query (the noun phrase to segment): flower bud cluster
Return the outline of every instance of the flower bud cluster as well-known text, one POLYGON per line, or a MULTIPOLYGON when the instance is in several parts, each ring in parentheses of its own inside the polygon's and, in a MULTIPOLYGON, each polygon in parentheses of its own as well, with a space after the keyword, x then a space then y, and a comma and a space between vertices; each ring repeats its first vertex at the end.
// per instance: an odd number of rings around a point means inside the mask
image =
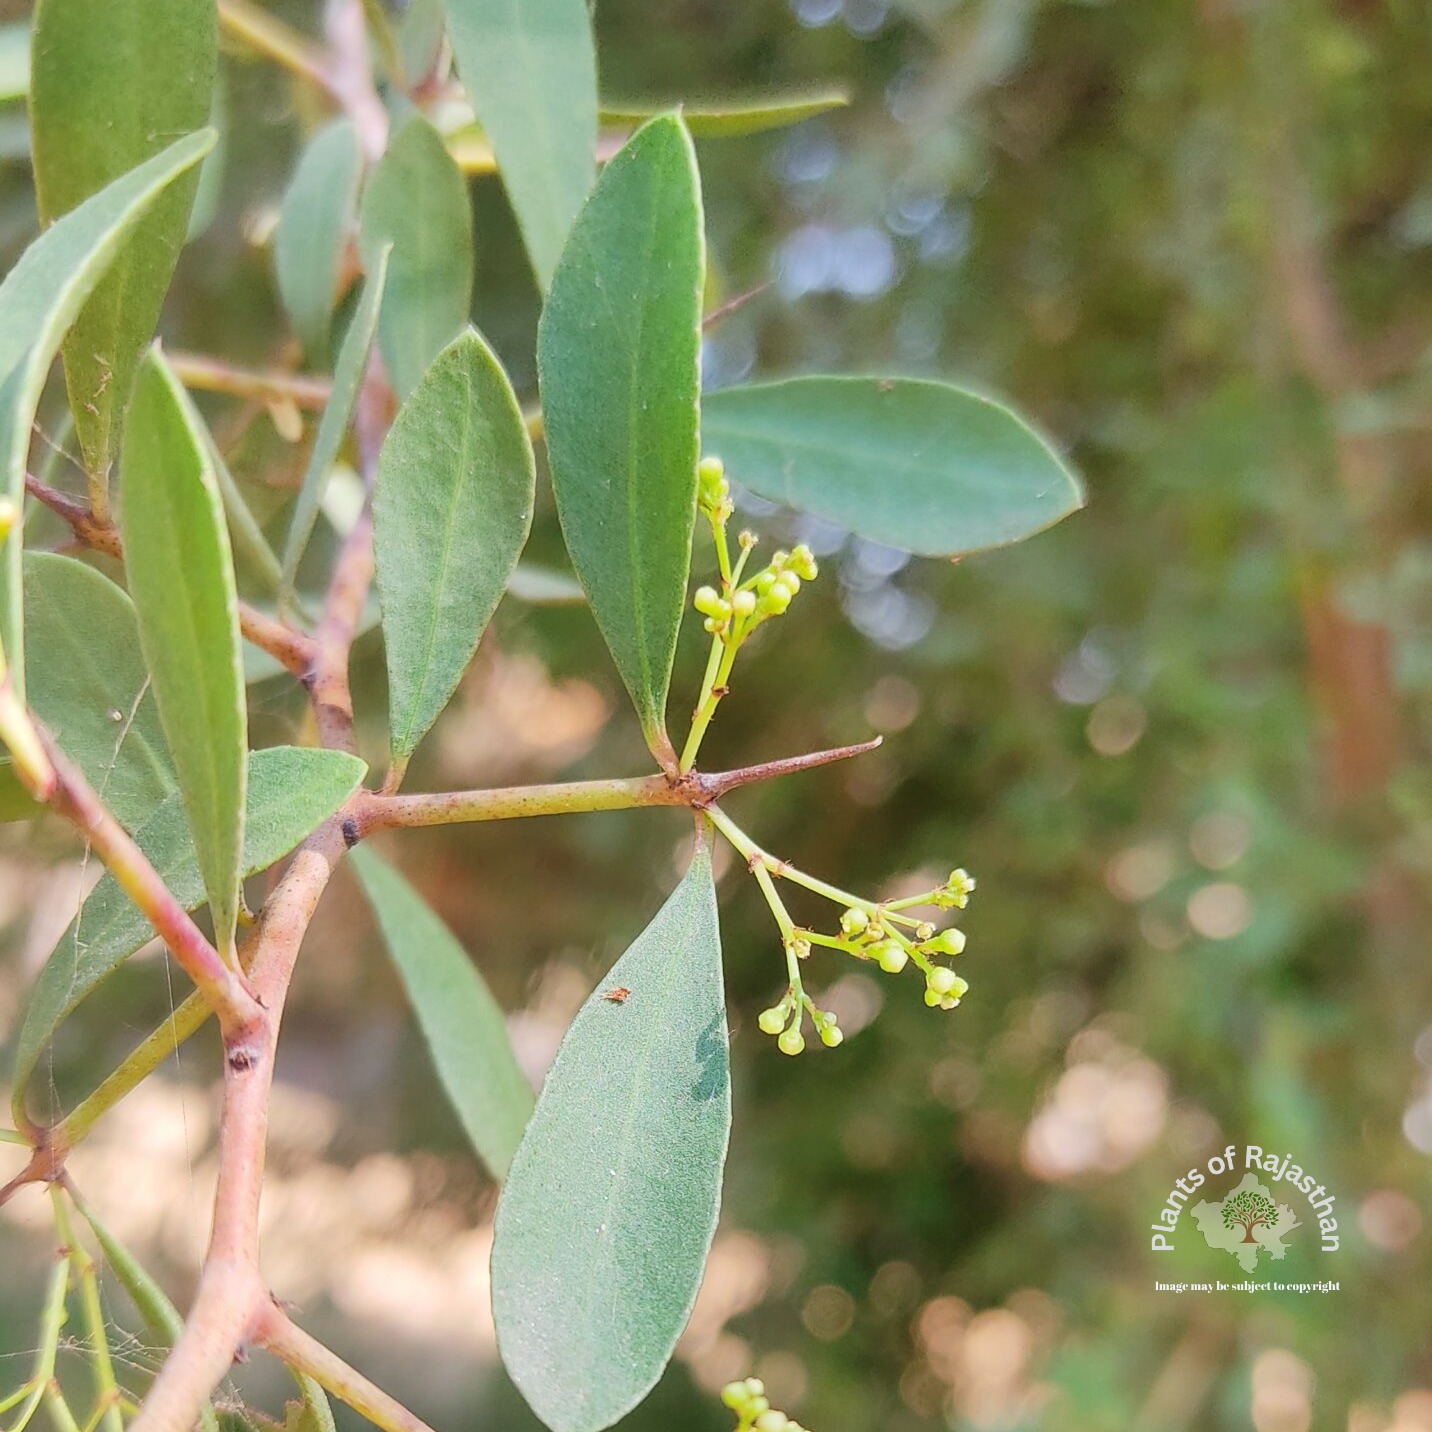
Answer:
POLYGON ((725 478, 723 464, 719 458, 707 457, 698 464, 698 508, 715 524, 723 524, 734 514, 734 505, 731 499, 729 481, 725 478))
MULTIPOLYGON (((938 931, 928 922, 916 921, 890 906, 851 906, 844 910, 840 922, 841 935, 827 942, 859 958, 875 962, 886 974, 900 974, 913 959, 926 976, 926 1002, 932 1007, 953 1008, 968 990, 968 983, 948 969, 933 963, 941 957, 961 955, 966 947, 965 933, 953 927, 938 931)), ((918 898, 921 904, 935 904, 932 892, 918 898)), ((964 881, 971 890, 974 882, 964 875, 964 881)), ((914 902, 899 902, 906 906, 914 902)))
POLYGON ((962 868, 954 869, 945 884, 923 897, 919 897, 918 903, 927 903, 940 908, 954 908, 963 909, 967 906, 969 895, 976 889, 976 881, 962 868))
POLYGON ((739 1421, 733 1432, 806 1432, 802 1426, 779 1411, 772 1409, 766 1396, 764 1382, 753 1377, 727 1384, 722 1390, 721 1397, 724 1404, 738 1415, 739 1421))
MULTIPOLYGON (((785 613, 804 581, 814 580, 819 570, 810 549, 802 544, 790 552, 778 550, 764 570, 738 586, 723 582, 724 593, 708 585, 700 587, 694 595, 693 604, 704 619, 704 629, 731 645, 737 645, 765 620, 785 613)), ((744 559, 757 540, 744 531, 740 538, 744 559)))
MULTIPOLYGON (((833 1049, 843 1042, 844 1036, 834 1012, 820 1009, 805 991, 798 979, 793 979, 781 1001, 760 1013, 757 1022, 762 1032, 777 1038, 778 1048, 787 1055, 796 1056, 806 1049, 806 1041, 801 1028, 804 1014, 809 1013, 817 1035, 823 1045, 833 1049)), ((807 959, 811 948, 809 942, 797 935, 787 940, 787 952, 799 960, 807 959)))

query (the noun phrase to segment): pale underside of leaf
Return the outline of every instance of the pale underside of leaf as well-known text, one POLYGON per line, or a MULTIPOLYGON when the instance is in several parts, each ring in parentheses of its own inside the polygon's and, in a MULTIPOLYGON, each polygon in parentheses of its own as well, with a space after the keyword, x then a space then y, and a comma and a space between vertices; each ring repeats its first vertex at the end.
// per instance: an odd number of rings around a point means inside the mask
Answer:
POLYGON ((596 59, 587 0, 445 0, 450 34, 460 76, 493 149, 541 290, 548 289, 568 232, 594 180, 597 131, 596 59))
POLYGON ((353 851, 353 867, 375 911, 386 945, 403 981, 443 1085, 477 1153, 495 1176, 502 1178, 508 1170, 534 1105, 533 1093, 513 1054, 502 1011, 483 979, 453 935, 408 882, 367 848, 353 851))
POLYGON ((525 1397, 554 1432, 596 1432, 618 1420, 642 1399, 658 1379, 690 1314, 715 1227, 730 1118, 729 1068, 718 932, 709 853, 702 847, 676 891, 579 1012, 558 1053, 498 1204, 492 1266, 494 1311, 502 1359, 525 1397), (604 997, 617 986, 628 991, 620 1002, 604 997))
POLYGON ((732 478, 758 495, 839 524, 870 540, 923 555, 956 556, 1017 542, 1058 522, 1084 504, 1079 482, 1048 442, 1003 404, 951 384, 906 378, 841 378, 812 376, 707 393, 703 402, 703 443, 708 454, 722 457, 732 478))

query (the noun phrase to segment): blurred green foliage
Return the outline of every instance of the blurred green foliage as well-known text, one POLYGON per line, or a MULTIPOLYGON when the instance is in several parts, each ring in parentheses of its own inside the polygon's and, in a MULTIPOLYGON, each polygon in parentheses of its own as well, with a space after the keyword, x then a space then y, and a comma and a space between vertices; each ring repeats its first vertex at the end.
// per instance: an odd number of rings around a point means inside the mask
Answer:
MULTIPOLYGON (((707 381, 822 369, 942 374, 996 390, 1036 417, 1087 477, 1089 510, 1021 547, 953 564, 917 562, 753 505, 747 518, 770 541, 810 540, 826 569, 793 618, 754 644, 703 755, 720 767, 886 733, 876 755, 733 797, 731 810, 766 847, 848 887, 879 890, 962 863, 980 879, 967 919, 969 996, 951 1016, 927 1011, 909 986, 846 978, 851 1009, 886 1008, 838 1051, 784 1060, 753 1024, 782 982, 779 945, 758 894, 737 868, 722 880, 737 1108, 725 1220, 764 1241, 768 1292, 729 1325, 779 1402, 817 1432, 934 1428, 1428 1428, 1432 1316, 1432 1051, 1427 884, 1432 861, 1432 545, 1427 346, 1432 327, 1431 21, 1415 0, 789 0, 603 0, 597 11, 605 95, 698 97, 847 78, 854 104, 791 131, 701 144, 718 298, 773 283, 709 336, 707 381), (1338 1280, 1336 1294, 1173 1295, 1153 1282, 1232 1276, 1183 1221, 1177 1254, 1151 1255, 1148 1230, 1175 1179, 1231 1142, 1288 1152, 1337 1194, 1342 1249, 1318 1254, 1311 1224, 1261 1277, 1338 1280)), ((672 885, 680 816, 634 812, 423 834, 386 846, 444 914, 510 1007, 556 962, 594 981, 672 885)), ((414 762, 413 787, 642 770, 642 746, 587 611, 505 603, 462 700, 414 762), (590 739, 520 742, 478 703, 538 669, 567 709, 595 684, 612 716, 590 739)), ((341 886, 324 905, 287 1028, 288 1078, 345 1101, 331 1156, 353 1163, 381 1149, 461 1158, 462 1143, 357 902, 341 886)), ((225 64, 230 136, 219 216, 183 258, 165 329, 172 345, 268 363, 279 322, 270 255, 252 240, 323 111, 270 67, 234 53, 225 64)), ((476 182, 477 320, 529 397, 537 300, 499 187, 476 182)), ((534 1425, 497 1374, 436 1376, 440 1338, 393 1356, 392 1389, 451 1430, 534 1425)), ((78 1092, 167 1007, 166 987, 145 967, 91 1003, 56 1055, 56 1084, 78 1092)), ((235 472, 275 509, 303 463, 260 419, 233 446, 235 472)), ((721 1428, 728 1421, 678 1366, 630 1428, 721 1428)), ((34 227, 26 171, 11 163, 0 182, 0 238, 13 254, 34 227)), ((25 1347, 39 1282, 15 1275, 0 1293, 0 1346, 25 1347)), ((382 652, 362 646, 360 697, 381 743, 382 652)), ((261 689, 254 721, 279 733, 301 709, 277 683, 261 689)), ((702 646, 693 622, 679 655, 674 708, 696 689, 702 646)), ((560 562, 555 513, 542 489, 532 556, 560 562)), ((852 972, 816 954, 807 977, 816 992, 852 972)), ((210 1052, 185 1056, 184 1074, 208 1077, 210 1052)), ((27 860, 69 849, 41 832, 27 860)), ((311 27, 313 6, 274 6, 311 27)))

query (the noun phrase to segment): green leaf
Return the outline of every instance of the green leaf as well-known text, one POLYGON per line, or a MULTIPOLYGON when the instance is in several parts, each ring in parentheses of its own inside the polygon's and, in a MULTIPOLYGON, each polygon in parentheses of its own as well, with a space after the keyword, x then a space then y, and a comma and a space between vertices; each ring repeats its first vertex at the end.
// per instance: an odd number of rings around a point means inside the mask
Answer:
POLYGON ((703 400, 703 441, 707 453, 721 456, 732 478, 759 495, 838 524, 872 540, 923 555, 955 556, 1014 543, 1050 526, 1084 505, 1078 480, 1044 439, 1004 405, 945 383, 908 379, 805 377, 708 393, 703 400))
POLYGON ((648 743, 659 759, 671 759, 664 711, 689 572, 698 449, 700 323, 705 260, 699 180, 690 139, 677 117, 665 116, 645 125, 607 165, 572 232, 554 278, 538 331, 538 361, 549 462, 564 538, 603 635, 637 708, 648 743))
POLYGON ((69 758, 75 762, 115 816, 131 831, 176 789, 176 775, 157 715, 142 654, 133 602, 116 584, 78 560, 53 554, 26 553, 24 564, 26 640, 32 650, 29 703, 69 758))
POLYGON ((405 81, 410 88, 429 78, 444 55, 445 24, 442 0, 409 0, 398 23, 396 38, 405 81))
POLYGON ((323 1387, 312 1378, 296 1369, 290 1368, 300 1390, 301 1398, 286 1404, 286 1417, 283 1432, 337 1432, 332 1410, 323 1387))
POLYGON ((31 819, 43 814, 45 808, 31 797, 27 788, 15 772, 9 758, 0 760, 0 824, 31 819))
POLYGON ((392 245, 379 330, 379 348, 398 397, 407 397, 435 356, 468 324, 474 264, 471 206, 464 179, 438 133, 422 116, 413 115, 399 128, 369 179, 361 206, 360 245, 366 269, 373 272, 383 247, 392 245))
POLYGON ((718 925, 709 851, 702 846, 676 891, 579 1012, 565 1037, 511 1169, 497 1212, 492 1260, 493 1306, 502 1361, 535 1411, 554 1432, 598 1432, 635 1407, 658 1379, 690 1314, 715 1229, 730 1122, 729 1066, 718 925), (629 991, 623 1003, 604 997, 616 987, 629 991))
POLYGON ((534 457, 519 405, 500 363, 481 337, 471 329, 443 350, 401 409, 383 445, 373 503, 376 581, 381 603, 389 680, 390 725, 394 760, 403 764, 451 697, 505 589, 530 530, 535 482, 534 457))
POLYGON ((379 319, 391 249, 386 245, 378 251, 338 353, 329 400, 322 413, 287 534, 280 587, 281 604, 292 598, 298 570, 318 517, 324 489, 350 424, 379 319))
MULTIPOLYGON (((818 115, 849 104, 849 96, 839 89, 811 93, 751 95, 680 104, 680 113, 691 135, 697 139, 743 136, 791 126, 818 115)), ((676 107, 673 102, 657 103, 607 101, 602 104, 600 114, 602 124, 617 127, 637 125, 657 114, 676 107)))
MULTIPOLYGON (((172 137, 207 125, 211 112, 217 65, 217 21, 214 0, 39 0, 35 7, 30 104, 36 197, 42 222, 50 223, 160 151, 172 137)), ((105 475, 118 448, 123 413, 142 354, 152 337, 186 231, 198 180, 197 171, 174 185, 151 208, 86 304, 63 346, 66 379, 82 452, 89 472, 105 475)))
MULTIPOLYGON (((40 973, 30 997, 16 1050, 13 1086, 15 1108, 23 1108, 24 1091, 38 1059, 62 1020, 127 958, 155 936, 151 926, 108 873, 96 885, 40 973)), ((343 805, 362 779, 367 767, 357 758, 338 751, 279 747, 252 752, 248 759, 248 788, 242 868, 245 878, 273 865, 343 805)), ((176 792, 157 808, 134 837, 176 899, 191 911, 205 902, 205 892, 181 797, 176 792)))
POLYGON ((356 133, 350 121, 338 118, 314 136, 302 154, 282 203, 274 238, 275 270, 280 296, 296 334, 312 361, 327 364, 329 334, 342 258, 356 212, 363 158, 356 133))
POLYGON ((467 954, 410 884, 371 851, 361 847, 352 853, 355 871, 374 910, 387 947, 403 981, 441 1081, 477 1154, 497 1178, 505 1176, 533 1109, 533 1093, 513 1054, 501 1009, 467 954))
POLYGON ((587 0, 445 0, 450 38, 460 74, 478 118, 491 143, 540 288, 548 289, 569 231, 593 183, 597 134, 596 56, 587 0))
POLYGON ((129 585, 160 717, 176 769, 222 951, 231 946, 238 909, 247 743, 246 706, 233 564, 218 486, 202 431, 195 429, 185 393, 156 349, 138 373, 123 445, 119 516, 129 585))
MULTIPOLYGON (((31 430, 43 386, 63 336, 137 221, 169 184, 200 161, 213 146, 215 134, 207 130, 186 137, 54 223, 28 248, 0 286, 0 494, 21 505, 31 430)), ((3 570, 0 574, 0 637, 18 692, 24 693, 20 555, 23 535, 18 524, 3 543, 3 570)))

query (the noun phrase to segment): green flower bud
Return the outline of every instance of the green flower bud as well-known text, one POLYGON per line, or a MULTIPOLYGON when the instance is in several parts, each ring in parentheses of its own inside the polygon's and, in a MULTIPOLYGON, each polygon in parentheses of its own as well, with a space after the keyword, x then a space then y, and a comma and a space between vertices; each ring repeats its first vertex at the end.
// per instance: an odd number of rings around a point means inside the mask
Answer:
POLYGON ((792 1026, 781 1034, 778 1040, 778 1046, 783 1053, 792 1056, 801 1054, 805 1047, 805 1040, 798 1026, 792 1026))
POLYGON ((924 992, 924 1001, 927 1006, 934 1009, 940 1005, 943 997, 938 992, 928 986, 924 992))
POLYGON ((961 1002, 959 997, 952 995, 948 995, 940 999, 940 1009, 947 1011, 953 1009, 961 1002))
POLYGON ((756 1377, 752 1376, 745 1379, 745 1385, 751 1396, 762 1396, 765 1392, 765 1385, 763 1381, 756 1377))
POLYGON ((777 585, 785 588, 792 598, 798 593, 801 585, 801 580, 794 571, 787 570, 780 573, 777 579, 777 585))
POLYGON ((791 554, 783 549, 778 549, 772 556, 770 568, 773 573, 778 573, 782 571, 790 560, 791 554))
POLYGON ((928 988, 941 996, 948 995, 959 981, 959 977, 950 969, 943 967, 932 969, 927 976, 927 982, 928 988))
POLYGON ((732 610, 737 617, 747 617, 753 614, 758 601, 754 592, 747 590, 734 593, 731 602, 732 610))
POLYGON ((833 1015, 819 1029, 819 1037, 824 1045, 831 1048, 838 1047, 842 1042, 844 1037, 843 1032, 835 1022, 833 1015))
POLYGON ((852 938, 859 935, 865 931, 869 924, 869 917, 865 911, 855 907, 851 907, 845 910, 841 917, 840 924, 842 932, 847 936, 852 938))
POLYGON ((790 570, 806 581, 813 581, 818 576, 818 566, 811 550, 805 543, 796 547, 790 555, 789 564, 790 570))
POLYGON ((787 1432, 791 1425, 789 1420, 784 1413, 774 1410, 768 1410, 760 1415, 756 1420, 754 1426, 757 1432, 787 1432))
POLYGON ((745 1383, 741 1381, 733 1381, 722 1388, 720 1396, 723 1403, 734 1410, 743 1408, 749 1397, 749 1393, 745 1383))
POLYGON ((925 947, 931 954, 945 954, 956 957, 966 949, 966 937, 963 931, 950 927, 928 941, 925 947))
POLYGON ((762 1032, 772 1036, 779 1035, 785 1027, 787 1011, 779 1005, 762 1011, 758 1018, 758 1026, 762 1032))
POLYGON ((903 970, 908 962, 908 955, 904 948, 893 940, 883 942, 875 948, 875 954, 882 970, 890 974, 898 974, 903 970))
POLYGON ((724 465, 721 459, 715 456, 707 456, 700 461, 698 467, 698 478, 704 484, 713 484, 724 477, 724 465))
POLYGON ((963 868, 956 868, 951 874, 944 888, 944 893, 951 904, 958 908, 965 908, 970 894, 976 889, 976 881, 963 868))
POLYGON ((693 597, 693 606, 700 613, 709 617, 717 617, 722 615, 725 604, 717 591, 707 584, 697 589, 693 597))
POLYGON ((765 595, 764 602, 766 607, 772 614, 777 615, 783 614, 789 607, 793 594, 783 585, 776 581, 765 595))

